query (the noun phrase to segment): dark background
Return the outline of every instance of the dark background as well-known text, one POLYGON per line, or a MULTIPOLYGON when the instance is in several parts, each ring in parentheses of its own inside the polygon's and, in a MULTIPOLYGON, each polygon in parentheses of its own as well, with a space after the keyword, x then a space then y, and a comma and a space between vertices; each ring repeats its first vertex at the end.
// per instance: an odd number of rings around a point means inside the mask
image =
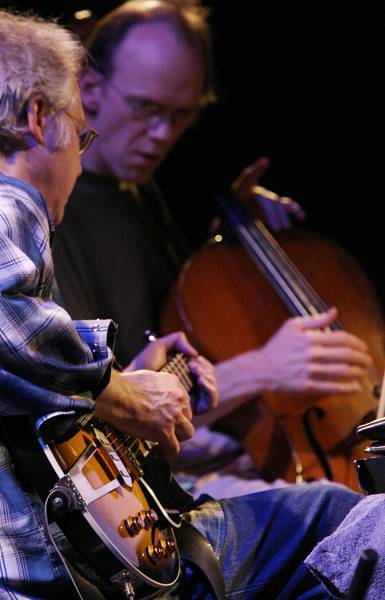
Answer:
MULTIPOLYGON (((218 102, 207 110, 193 129, 184 136, 158 174, 158 179, 167 195, 176 217, 193 245, 199 245, 204 240, 209 221, 215 209, 211 194, 214 190, 228 186, 243 166, 263 155, 270 157, 273 165, 262 183, 283 194, 292 196, 307 209, 309 226, 339 242, 359 260, 375 284, 385 307, 385 283, 383 262, 384 142, 383 119, 384 39, 384 7, 380 0, 365 3, 352 0, 300 2, 207 0, 204 4, 212 9, 210 18, 213 34, 218 102)), ((59 17, 62 23, 69 24, 76 9, 91 8, 97 18, 120 2, 95 2, 91 0, 72 0, 49 6, 38 1, 0 2, 3 7, 31 8, 42 15, 59 17)))

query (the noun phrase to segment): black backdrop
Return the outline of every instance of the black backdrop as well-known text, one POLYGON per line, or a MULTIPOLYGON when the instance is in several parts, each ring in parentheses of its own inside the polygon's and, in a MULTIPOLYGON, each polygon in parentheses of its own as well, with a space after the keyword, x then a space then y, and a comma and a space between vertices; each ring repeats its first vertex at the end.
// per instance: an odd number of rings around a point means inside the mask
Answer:
MULTIPOLYGON (((205 238, 207 225, 215 209, 212 199, 212 190, 228 186, 243 166, 262 155, 270 156, 273 165, 262 183, 298 200, 306 209, 311 227, 341 242, 362 264, 374 281, 385 306, 385 282, 383 260, 383 182, 384 162, 383 103, 384 54, 382 40, 384 36, 383 3, 379 0, 366 3, 353 0, 315 0, 311 2, 291 2, 240 0, 206 0, 205 5, 212 9, 211 18, 214 41, 218 103, 206 111, 194 128, 185 135, 160 170, 158 177, 177 219, 194 246, 205 238)), ((50 7, 38 1, 0 2, 0 6, 31 8, 45 16, 58 16, 62 22, 69 23, 75 10, 90 7, 98 17, 119 3, 76 0, 60 2, 50 7)))

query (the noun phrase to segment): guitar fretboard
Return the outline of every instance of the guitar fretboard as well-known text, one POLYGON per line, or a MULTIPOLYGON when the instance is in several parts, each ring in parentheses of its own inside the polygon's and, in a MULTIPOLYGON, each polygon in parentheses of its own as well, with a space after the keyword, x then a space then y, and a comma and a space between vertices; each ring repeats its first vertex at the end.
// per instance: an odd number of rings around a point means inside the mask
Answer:
MULTIPOLYGON (((129 458, 134 468, 136 467, 136 475, 138 478, 141 474, 141 460, 144 459, 156 442, 141 440, 124 433, 118 431, 107 423, 105 421, 103 428, 108 441, 113 445, 115 450, 121 458, 125 457, 129 458)), ((189 373, 188 359, 181 351, 171 356, 168 361, 160 371, 175 374, 187 392, 190 392, 193 386, 193 382, 189 373)))
POLYGON ((189 373, 188 359, 183 353, 179 352, 172 356, 172 357, 161 370, 163 372, 171 373, 176 375, 183 386, 188 393, 192 389, 193 383, 189 373))

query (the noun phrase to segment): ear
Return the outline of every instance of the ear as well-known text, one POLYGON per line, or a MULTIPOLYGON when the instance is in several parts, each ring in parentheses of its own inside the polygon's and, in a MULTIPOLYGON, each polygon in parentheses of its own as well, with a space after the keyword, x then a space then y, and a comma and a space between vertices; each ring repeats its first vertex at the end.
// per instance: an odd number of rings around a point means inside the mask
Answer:
POLYGON ((28 123, 30 131, 32 135, 35 139, 37 143, 43 145, 45 139, 44 135, 45 129, 47 122, 47 118, 49 115, 49 108, 45 99, 41 96, 37 95, 30 100, 28 108, 28 123))
POLYGON ((85 111, 88 116, 96 116, 98 112, 103 91, 103 85, 104 79, 103 75, 91 67, 88 67, 84 72, 80 78, 79 85, 81 92, 82 103, 85 111))

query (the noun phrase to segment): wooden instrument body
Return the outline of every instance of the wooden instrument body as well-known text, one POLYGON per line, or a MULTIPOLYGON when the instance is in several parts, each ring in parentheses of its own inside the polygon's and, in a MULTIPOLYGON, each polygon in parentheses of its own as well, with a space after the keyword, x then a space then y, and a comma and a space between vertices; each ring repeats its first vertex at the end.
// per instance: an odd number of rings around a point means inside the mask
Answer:
MULTIPOLYGON (((339 245, 313 233, 306 229, 299 228, 294 231, 283 232, 276 237, 280 245, 326 304, 339 308, 339 320, 345 329, 362 338, 367 344, 374 362, 370 380, 362 393, 348 396, 308 398, 274 394, 263 394, 269 406, 257 408, 256 413, 263 412, 263 418, 254 420, 254 426, 245 433, 244 440, 264 478, 270 480, 278 476, 295 481, 295 470, 293 461, 282 455, 283 447, 289 452, 291 446, 300 457, 304 478, 318 478, 326 475, 304 430, 303 416, 308 408, 319 406, 325 416, 321 419, 314 414, 309 414, 312 431, 329 460, 335 479, 356 488, 352 459, 362 455, 364 444, 355 441, 355 428, 363 421, 374 417, 377 401, 372 388, 380 383, 385 363, 384 344, 384 324, 381 310, 374 290, 361 268, 339 245), (284 442, 278 445, 275 434, 280 425, 284 425, 284 442), (279 423, 273 423, 272 414, 278 417, 279 423)), ((237 243, 210 243, 198 252, 185 266, 164 310, 162 330, 169 331, 178 327, 184 329, 194 344, 214 362, 221 361, 264 344, 291 314, 263 273, 257 268, 244 248, 237 243)), ((256 411, 250 405, 242 410, 256 411)))
MULTIPOLYGON (((45 504, 47 522, 56 521, 68 539, 108 587, 107 596, 113 598, 127 594, 128 589, 135 589, 136 598, 149 594, 154 588, 168 590, 177 582, 180 574, 180 556, 174 531, 182 525, 182 513, 192 508, 193 498, 176 481, 166 460, 153 453, 154 442, 139 439, 117 430, 105 421, 90 414, 83 415, 70 412, 54 412, 38 417, 6 417, 1 428, 16 462, 45 504)), ((160 371, 176 374, 187 393, 194 395, 199 388, 194 376, 190 371, 187 357, 182 352, 173 352, 160 371)))
POLYGON ((49 449, 58 465, 48 456, 59 477, 70 474, 72 469, 81 462, 83 456, 97 441, 95 450, 82 468, 80 481, 86 497, 88 484, 99 497, 87 503, 83 511, 83 515, 105 545, 131 574, 133 578, 137 575, 137 581, 158 587, 167 587, 175 583, 179 575, 179 558, 171 523, 167 521, 167 511, 158 504, 154 493, 142 477, 140 461, 137 456, 145 457, 149 450, 138 440, 135 441, 135 453, 130 454, 122 444, 121 438, 103 421, 93 419, 63 443, 49 443, 49 449), (162 512, 164 526, 158 527, 159 523, 149 523, 146 527, 132 528, 134 533, 130 533, 126 526, 139 516, 145 521, 145 515, 150 515, 151 511, 162 512), (155 546, 161 547, 171 541, 174 550, 157 559, 151 557, 151 552, 155 546), (119 484, 109 492, 103 492, 104 487, 115 481, 119 484))

